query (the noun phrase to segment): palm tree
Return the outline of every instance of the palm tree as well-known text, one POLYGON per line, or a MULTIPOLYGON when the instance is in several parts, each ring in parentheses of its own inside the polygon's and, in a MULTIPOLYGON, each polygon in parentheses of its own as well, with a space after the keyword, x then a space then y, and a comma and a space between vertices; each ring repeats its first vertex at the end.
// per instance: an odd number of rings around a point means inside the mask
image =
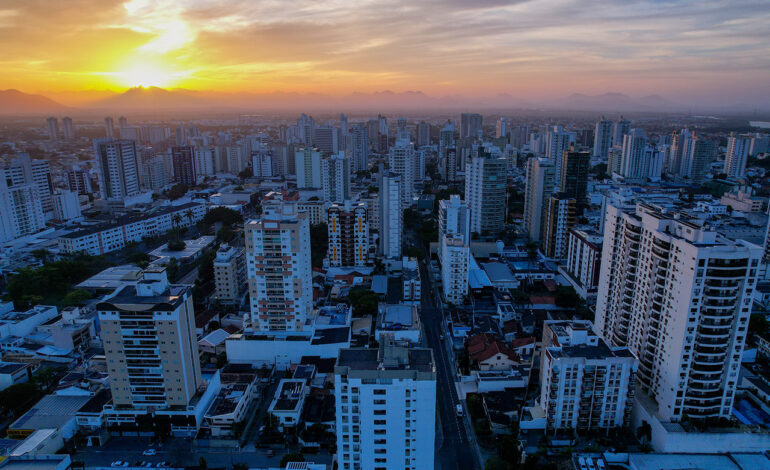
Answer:
POLYGON ((187 217, 189 225, 192 226, 193 213, 191 209, 189 208, 184 212, 185 217, 187 217))
POLYGON ((180 240, 181 238, 181 230, 179 230, 179 226, 181 223, 182 217, 180 214, 176 213, 172 216, 172 222, 174 229, 177 235, 177 239, 180 240))

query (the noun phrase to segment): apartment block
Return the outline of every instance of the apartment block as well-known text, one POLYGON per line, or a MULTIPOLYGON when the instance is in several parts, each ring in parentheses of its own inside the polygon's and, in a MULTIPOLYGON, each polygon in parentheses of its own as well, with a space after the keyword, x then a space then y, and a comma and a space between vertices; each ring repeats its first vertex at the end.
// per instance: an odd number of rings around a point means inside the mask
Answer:
POLYGON ((327 258, 331 267, 345 267, 364 266, 370 264, 369 250, 370 244, 366 205, 362 202, 352 204, 349 200, 341 204, 333 204, 328 210, 328 245, 327 258))
POLYGON ((434 453, 436 402, 436 374, 432 351, 426 348, 408 348, 396 346, 392 340, 383 340, 378 349, 368 348, 340 349, 335 368, 335 392, 337 447, 339 466, 341 470, 407 470, 430 469, 434 467, 434 453))
POLYGON ((227 304, 239 302, 242 294, 247 286, 246 275, 246 261, 244 249, 226 244, 222 244, 217 251, 213 264, 215 281, 215 298, 219 301, 227 304))
POLYGON ((732 241, 685 215, 640 202, 632 209, 623 210, 609 203, 606 210, 601 270, 594 329, 612 346, 628 347, 639 360, 638 377, 639 389, 656 403, 658 417, 663 421, 679 421, 686 415, 691 419, 730 417, 747 330, 762 248, 742 240, 732 241))
POLYGON ((633 400, 635 391, 637 361, 627 348, 611 348, 592 331, 591 321, 570 321, 546 320, 543 329, 543 349, 541 357, 541 385, 540 404, 545 414, 547 431, 570 430, 582 431, 626 427, 630 425, 633 400))

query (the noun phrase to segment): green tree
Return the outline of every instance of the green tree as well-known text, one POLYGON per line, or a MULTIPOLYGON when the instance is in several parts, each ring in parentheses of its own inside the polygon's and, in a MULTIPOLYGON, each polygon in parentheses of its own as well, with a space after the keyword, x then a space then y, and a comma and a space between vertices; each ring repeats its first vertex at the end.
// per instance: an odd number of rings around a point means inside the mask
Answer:
POLYGON ((173 186, 168 190, 167 195, 168 198, 173 201, 182 197, 185 196, 189 189, 185 184, 179 183, 173 186))
POLYGON ((169 281, 174 282, 177 278, 179 271, 179 266, 178 262, 175 258, 171 258, 166 266, 166 270, 169 281))
POLYGON ((377 294, 368 289, 362 288, 355 288, 350 290, 348 298, 356 316, 373 315, 377 313, 377 310, 380 299, 377 294))
POLYGON ((292 452, 284 455, 281 459, 279 466, 281 468, 285 468, 289 462, 305 462, 306 460, 303 454, 298 452, 292 452))
POLYGON ((167 246, 167 250, 176 252, 184 250, 186 246, 185 242, 181 240, 172 240, 168 242, 167 246))
POLYGON ((216 207, 206 212, 202 220, 205 225, 210 226, 216 223, 220 223, 224 226, 231 226, 243 223, 243 217, 241 213, 232 209, 225 207, 216 207))
POLYGON ((26 405, 31 405, 40 395, 35 383, 19 383, 8 387, 0 392, 0 406, 5 414, 14 414, 26 411, 26 405))
POLYGON ((90 292, 84 289, 77 289, 72 291, 71 291, 65 295, 61 303, 62 306, 67 307, 71 306, 82 305, 85 301, 90 299, 92 296, 90 292))

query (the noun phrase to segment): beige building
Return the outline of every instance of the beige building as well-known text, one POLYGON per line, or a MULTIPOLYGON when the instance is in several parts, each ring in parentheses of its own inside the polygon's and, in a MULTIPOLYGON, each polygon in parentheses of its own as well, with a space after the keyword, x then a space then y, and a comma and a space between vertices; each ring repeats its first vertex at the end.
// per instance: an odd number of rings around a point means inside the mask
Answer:
POLYGON ((164 267, 145 269, 142 279, 135 285, 126 286, 115 295, 97 305, 106 360, 110 377, 114 409, 152 410, 178 408, 186 409, 202 383, 195 328, 192 293, 191 286, 169 285, 164 267))
POLYGON ((223 244, 218 250, 213 264, 214 268, 215 284, 215 295, 216 299, 223 303, 238 303, 239 300, 246 287, 246 270, 245 253, 244 249, 223 244))

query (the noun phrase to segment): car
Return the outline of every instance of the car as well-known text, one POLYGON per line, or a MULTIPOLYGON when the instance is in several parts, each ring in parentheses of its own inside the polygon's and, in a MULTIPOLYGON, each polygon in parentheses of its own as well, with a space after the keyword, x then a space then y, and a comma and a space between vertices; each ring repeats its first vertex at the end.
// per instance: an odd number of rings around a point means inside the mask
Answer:
POLYGON ((443 332, 439 337, 442 342, 445 338, 443 332))
POLYGON ((274 451, 272 449, 268 449, 266 454, 268 458, 269 457, 273 457, 274 455, 274 451))
POLYGON ((156 468, 160 468, 169 467, 171 466, 169 462, 163 461, 156 464, 156 468))
POLYGON ((456 414, 458 417, 462 417, 464 413, 463 408, 461 404, 457 404, 456 407, 456 414))
POLYGON ((110 467, 128 467, 130 463, 122 461, 118 460, 111 463, 110 467))
POLYGON ((154 456, 158 453, 157 452, 154 448, 150 448, 142 452, 142 455, 147 456, 154 456))

